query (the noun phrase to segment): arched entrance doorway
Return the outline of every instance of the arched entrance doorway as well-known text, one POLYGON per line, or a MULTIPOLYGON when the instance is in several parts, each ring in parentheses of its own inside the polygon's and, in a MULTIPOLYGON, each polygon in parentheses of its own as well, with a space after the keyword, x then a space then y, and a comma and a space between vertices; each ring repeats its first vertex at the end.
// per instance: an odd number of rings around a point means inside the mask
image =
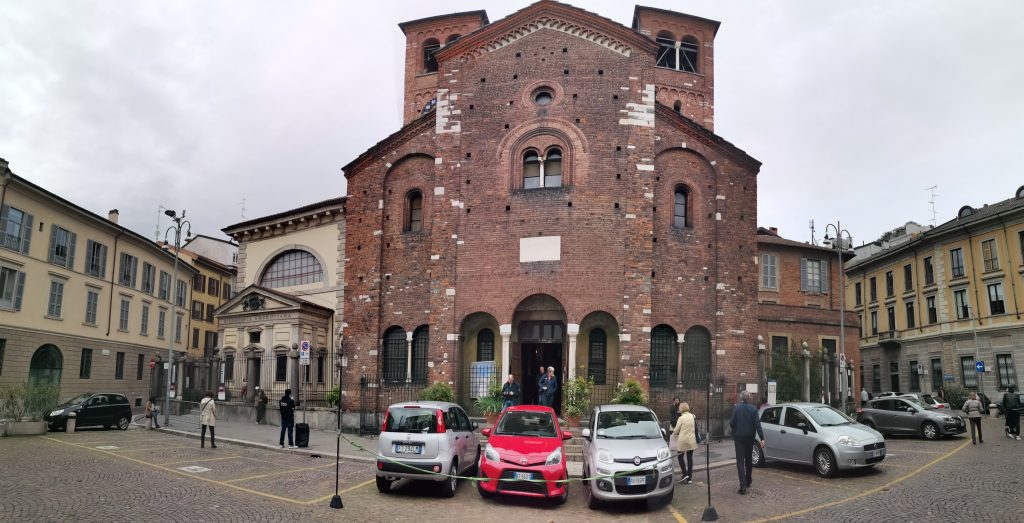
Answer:
POLYGON ((37 349, 33 355, 30 363, 29 376, 29 384, 33 385, 37 384, 42 385, 59 385, 61 378, 63 359, 61 351, 55 346, 50 344, 46 344, 37 349))
POLYGON ((559 386, 553 406, 557 413, 561 410, 561 388, 567 374, 566 341, 566 313, 561 303, 550 295, 538 294, 524 299, 517 307, 513 317, 513 337, 510 369, 522 377, 524 402, 538 404, 538 384, 540 367, 554 367, 559 386))

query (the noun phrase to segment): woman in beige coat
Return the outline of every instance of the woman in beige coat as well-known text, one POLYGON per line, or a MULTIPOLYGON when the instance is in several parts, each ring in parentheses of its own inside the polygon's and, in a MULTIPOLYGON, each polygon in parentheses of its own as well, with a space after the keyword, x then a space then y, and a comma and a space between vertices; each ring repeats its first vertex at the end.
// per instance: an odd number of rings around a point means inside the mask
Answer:
POLYGON ((215 441, 214 429, 216 418, 216 406, 212 392, 208 391, 205 396, 201 401, 199 406, 200 412, 201 436, 201 448, 205 448, 205 436, 208 427, 210 434, 211 448, 217 448, 215 441))
POLYGON ((693 451, 697 449, 696 432, 696 419, 694 415, 690 413, 688 403, 682 402, 679 406, 680 416, 677 421, 673 431, 673 436, 677 436, 677 444, 676 448, 679 453, 677 457, 682 471, 682 476, 679 483, 692 483, 693 457, 693 451))

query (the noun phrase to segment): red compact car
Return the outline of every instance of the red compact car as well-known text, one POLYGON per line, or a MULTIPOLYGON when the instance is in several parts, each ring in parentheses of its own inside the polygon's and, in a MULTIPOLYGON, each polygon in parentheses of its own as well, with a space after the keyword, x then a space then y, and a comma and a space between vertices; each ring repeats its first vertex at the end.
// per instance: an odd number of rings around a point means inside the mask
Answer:
POLYGON ((492 429, 483 429, 483 435, 489 438, 479 465, 480 480, 477 484, 480 495, 486 498, 498 494, 504 494, 553 499, 562 504, 568 499, 568 478, 563 441, 571 439, 571 432, 560 430, 556 414, 551 407, 524 405, 509 407, 501 415, 492 429))

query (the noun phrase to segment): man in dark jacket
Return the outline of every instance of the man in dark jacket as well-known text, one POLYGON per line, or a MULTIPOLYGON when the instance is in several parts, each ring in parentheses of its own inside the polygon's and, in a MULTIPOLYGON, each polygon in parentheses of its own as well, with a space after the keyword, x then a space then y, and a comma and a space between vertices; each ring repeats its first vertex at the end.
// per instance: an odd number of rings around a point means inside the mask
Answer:
POLYGON ((540 382, 540 404, 549 407, 553 406, 555 395, 558 388, 557 379, 554 375, 554 367, 548 366, 547 373, 540 382))
POLYGON ((511 406, 518 405, 520 401, 521 390, 519 384, 515 383, 513 374, 509 374, 507 381, 502 388, 502 394, 504 402, 503 405, 503 410, 511 406))
POLYGON ((1012 439, 1021 440, 1020 433, 1020 400, 1015 388, 1011 386, 1003 397, 1003 404, 1005 416, 1006 430, 1006 436, 1012 439))
POLYGON ((741 391, 740 396, 741 402, 735 407, 730 420, 730 427, 733 435, 737 469, 740 486, 738 493, 745 494, 752 482, 752 450, 755 443, 755 434, 760 440, 760 448, 765 448, 764 436, 755 407, 749 403, 750 394, 746 391, 741 391))
POLYGON ((546 377, 546 373, 545 368, 542 364, 539 368, 539 373, 536 379, 537 391, 537 396, 536 405, 544 405, 541 401, 541 397, 542 387, 541 383, 546 377))
POLYGON ((281 419, 281 426, 279 444, 281 448, 285 448, 284 442, 286 431, 288 438, 288 448, 292 449, 297 448, 294 444, 293 434, 294 426, 294 410, 296 405, 295 401, 291 398, 291 389, 287 389, 279 402, 280 415, 281 419))

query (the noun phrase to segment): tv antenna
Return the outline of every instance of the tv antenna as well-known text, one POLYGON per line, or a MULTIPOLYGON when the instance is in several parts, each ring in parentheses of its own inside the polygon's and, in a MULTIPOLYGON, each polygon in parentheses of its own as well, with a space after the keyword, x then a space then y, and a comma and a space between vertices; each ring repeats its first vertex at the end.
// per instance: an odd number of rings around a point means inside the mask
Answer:
POLYGON ((167 209, 162 205, 162 204, 158 205, 156 227, 154 235, 154 241, 158 243, 160 242, 160 233, 161 231, 160 220, 163 214, 163 211, 167 209))
POLYGON ((817 245, 816 239, 815 236, 815 224, 813 219, 809 221, 809 227, 811 235, 811 245, 817 245))
POLYGON ((244 197, 240 203, 241 210, 240 208, 240 214, 242 219, 246 219, 245 212, 246 214, 246 209, 245 204, 246 200, 244 197))
POLYGON ((931 210, 932 216, 931 222, 933 227, 937 226, 937 219, 936 221, 937 214, 935 206, 935 198, 937 195, 935 191, 937 189, 937 185, 934 185, 924 190, 930 191, 930 197, 929 202, 931 206, 931 210))

